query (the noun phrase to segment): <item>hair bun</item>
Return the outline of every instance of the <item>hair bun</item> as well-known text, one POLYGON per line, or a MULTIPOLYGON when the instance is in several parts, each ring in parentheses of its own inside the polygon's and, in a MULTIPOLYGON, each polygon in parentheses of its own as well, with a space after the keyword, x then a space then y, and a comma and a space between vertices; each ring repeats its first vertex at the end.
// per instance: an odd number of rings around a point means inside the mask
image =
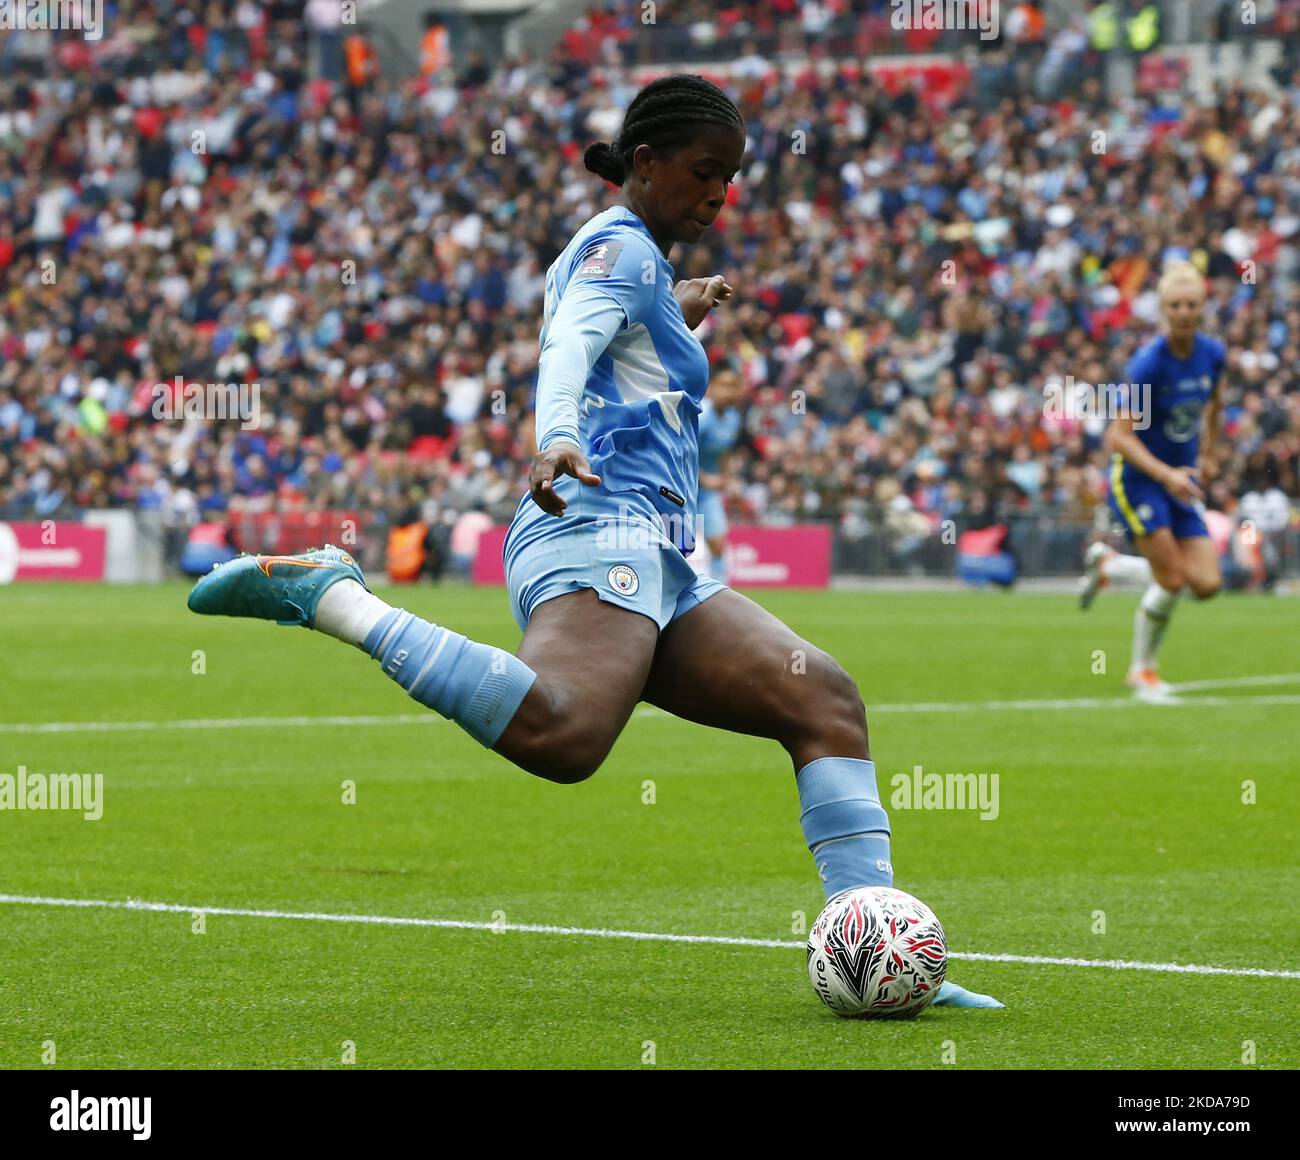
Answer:
POLYGON ((622 186, 625 179, 625 168, 621 158, 612 146, 606 142, 595 142, 584 151, 584 165, 590 171, 618 186, 622 186))

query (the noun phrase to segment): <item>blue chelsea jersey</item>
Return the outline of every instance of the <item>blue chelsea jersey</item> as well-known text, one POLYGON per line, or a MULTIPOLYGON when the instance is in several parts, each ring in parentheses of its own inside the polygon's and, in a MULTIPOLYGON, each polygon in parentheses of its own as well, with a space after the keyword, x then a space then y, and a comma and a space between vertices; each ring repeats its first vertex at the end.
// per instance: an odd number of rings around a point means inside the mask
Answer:
POLYGON ((709 379, 709 361, 702 345, 688 328, 674 294, 674 270, 639 218, 625 207, 614 206, 589 220, 577 233, 547 272, 542 344, 565 289, 581 283, 597 287, 621 306, 626 321, 592 368, 579 404, 581 447, 605 490, 643 492, 663 515, 693 518, 696 509, 699 467, 698 418, 709 379))
POLYGON ((1202 415, 1219 379, 1225 360, 1225 347, 1221 342, 1198 333, 1188 359, 1178 359, 1170 349, 1167 338, 1162 335, 1144 346, 1131 358, 1126 371, 1127 401, 1136 418, 1134 433, 1149 451, 1166 464, 1177 467, 1196 466, 1202 415))

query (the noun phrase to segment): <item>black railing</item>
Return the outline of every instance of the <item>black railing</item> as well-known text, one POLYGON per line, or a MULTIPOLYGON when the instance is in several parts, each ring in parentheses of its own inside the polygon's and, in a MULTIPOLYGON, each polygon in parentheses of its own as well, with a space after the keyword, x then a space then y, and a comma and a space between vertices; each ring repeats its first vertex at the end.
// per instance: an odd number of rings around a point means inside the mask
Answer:
MULTIPOLYGON (((962 518, 930 529, 920 529, 920 521, 892 521, 885 512, 870 511, 860 520, 834 520, 832 570, 836 576, 941 578, 958 576, 961 536, 969 525, 962 518)), ((361 511, 305 514, 298 511, 281 516, 231 514, 238 548, 251 551, 298 551, 341 536, 335 517, 352 519, 357 539, 345 540, 370 568, 383 568, 384 541, 390 521, 386 515, 361 511), (334 521, 318 526, 311 521, 329 516, 334 521)), ((1033 513, 1017 513, 1002 520, 1008 530, 1004 548, 1014 559, 1017 579, 1079 576, 1085 547, 1097 534, 1094 522, 1069 511, 1046 509, 1033 513)), ((1280 532, 1254 536, 1255 543, 1222 561, 1228 588, 1257 580, 1261 566, 1271 580, 1300 580, 1300 526, 1280 532)), ((168 521, 162 513, 150 511, 149 535, 163 537, 163 557, 175 566, 190 529, 182 522, 168 521)), ((68 505, 53 511, 11 505, 0 509, 0 522, 78 521, 84 513, 68 505)), ((1110 543, 1122 547, 1119 534, 1112 529, 1110 543)))
MULTIPOLYGON (((859 532, 836 529, 832 569, 837 576, 951 577, 958 574, 959 540, 963 524, 919 534, 891 529, 887 524, 868 521, 859 532)), ((1084 550, 1097 533, 1092 521, 1066 518, 1046 512, 1012 516, 1005 520, 1008 531, 1005 549, 1014 559, 1017 579, 1079 576, 1084 550)), ((1255 536, 1253 543, 1220 560, 1227 588, 1240 587, 1256 581, 1262 573, 1272 580, 1300 578, 1300 528, 1255 536)), ((1107 538, 1112 545, 1123 550, 1121 536, 1113 531, 1107 538)))

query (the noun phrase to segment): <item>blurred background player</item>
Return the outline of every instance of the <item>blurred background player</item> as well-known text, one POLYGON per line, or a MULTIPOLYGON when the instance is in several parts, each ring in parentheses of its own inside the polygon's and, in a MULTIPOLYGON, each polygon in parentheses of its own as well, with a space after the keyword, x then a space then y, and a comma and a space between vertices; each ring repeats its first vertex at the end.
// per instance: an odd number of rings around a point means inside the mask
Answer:
POLYGON ((1218 438, 1220 415, 1218 385, 1225 358, 1224 344, 1199 332, 1205 305, 1205 284, 1199 271, 1187 261, 1169 264, 1157 285, 1166 332, 1138 350, 1128 365, 1124 381, 1126 409, 1107 426, 1103 443, 1112 456, 1108 500, 1142 557, 1122 556, 1097 543, 1089 549, 1081 602, 1087 609, 1100 585, 1111 580, 1129 580, 1148 584, 1135 614, 1132 657, 1126 681, 1139 697, 1151 700, 1168 699, 1172 690, 1158 675, 1158 654, 1179 596, 1186 586, 1198 600, 1213 597, 1222 586, 1218 557, 1207 530, 1200 480, 1207 478, 1206 459, 1218 438))
POLYGON ((739 443, 744 430, 744 417, 741 405, 744 393, 739 373, 727 367, 715 375, 703 404, 698 423, 700 488, 696 536, 704 539, 709 551, 708 575, 724 584, 728 582, 725 548, 728 525, 725 510, 724 477, 722 473, 722 458, 739 443))

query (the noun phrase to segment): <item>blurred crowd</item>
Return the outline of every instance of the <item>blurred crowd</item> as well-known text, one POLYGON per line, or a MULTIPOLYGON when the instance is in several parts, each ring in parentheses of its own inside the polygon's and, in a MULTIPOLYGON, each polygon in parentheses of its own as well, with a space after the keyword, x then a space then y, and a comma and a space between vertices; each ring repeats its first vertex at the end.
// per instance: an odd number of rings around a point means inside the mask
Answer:
MULTIPOLYGON (((367 512, 380 527, 414 509, 436 525, 473 511, 506 521, 522 493, 534 449, 532 411, 545 271, 574 232, 617 195, 580 163, 586 144, 613 137, 637 85, 621 70, 588 66, 563 52, 444 68, 401 82, 375 72, 342 85, 323 80, 300 4, 123 4, 101 43, 60 38, 35 68, 11 50, 0 87, 0 518, 105 506, 157 510, 176 528, 242 511, 343 508, 367 512), (234 384, 257 408, 260 425, 160 408, 158 383, 234 384)), ((856 61, 827 74, 748 67, 725 83, 748 122, 749 159, 716 226, 699 245, 673 253, 679 278, 724 273, 737 292, 699 330, 714 365, 737 369, 745 385, 745 437, 724 463, 728 512, 736 522, 834 521, 849 538, 884 527, 897 537, 922 536, 948 518, 970 528, 1028 513, 1084 524, 1105 504, 1100 419, 1056 414, 1046 404, 1055 382, 1120 382, 1129 356, 1158 329, 1155 281, 1165 260, 1190 256, 1210 282, 1207 330, 1227 341, 1225 435, 1209 486, 1212 505, 1231 513, 1250 492, 1300 494, 1300 73, 1289 60, 1279 89, 1228 86, 1207 106, 1187 96, 1107 98, 1086 44, 1078 46, 1077 84, 1047 101, 1023 78, 1012 47, 987 49, 942 104, 916 82, 884 83, 856 61)))
POLYGON ((1260 37, 1289 38, 1300 32, 1300 4, 1295 0, 1264 0, 1246 5, 1237 0, 1003 0, 656 0, 655 4, 609 1, 588 11, 566 36, 565 52, 587 60, 603 59, 624 64, 726 60, 737 62, 741 70, 761 70, 769 60, 878 55, 892 53, 949 53, 1006 49, 1034 67, 1038 86, 1051 90, 1061 83, 1060 69, 1087 46, 1100 53, 1123 52, 1146 54, 1164 44, 1168 33, 1215 45, 1237 40, 1248 53, 1260 37))

